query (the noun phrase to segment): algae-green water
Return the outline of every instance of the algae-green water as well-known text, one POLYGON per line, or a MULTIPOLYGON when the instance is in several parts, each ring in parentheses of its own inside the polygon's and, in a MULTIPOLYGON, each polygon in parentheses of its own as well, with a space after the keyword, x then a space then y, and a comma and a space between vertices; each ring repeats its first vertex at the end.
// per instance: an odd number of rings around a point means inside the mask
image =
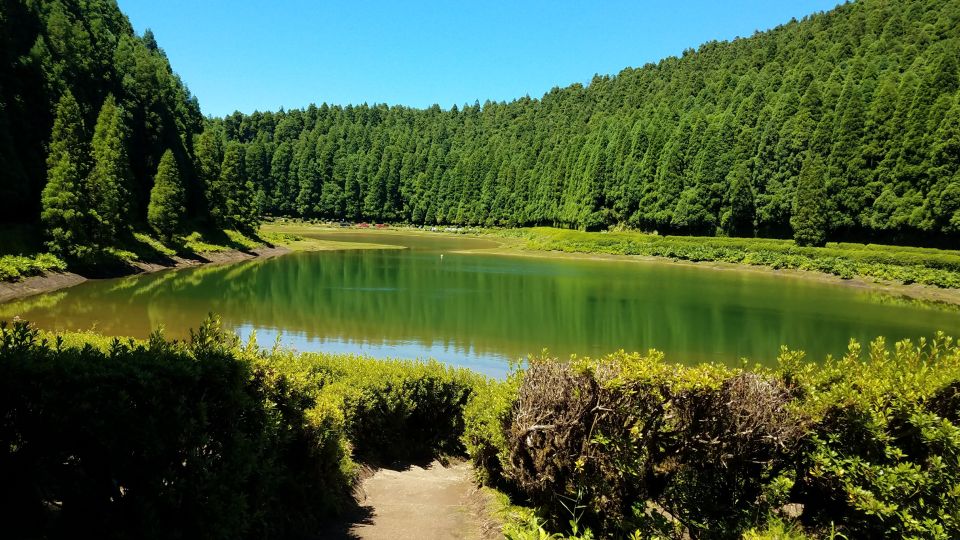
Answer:
POLYGON ((443 235, 336 232, 318 235, 326 239, 401 245, 404 249, 376 249, 292 253, 281 257, 221 266, 200 267, 118 279, 92 281, 67 289, 0 305, 0 318, 22 317, 48 329, 77 330, 94 329, 106 334, 144 337, 161 324, 169 337, 185 338, 211 311, 220 315, 225 324, 246 338, 254 330, 261 346, 271 347, 277 338, 293 349, 370 354, 377 357, 432 358, 499 376, 505 373, 509 361, 547 350, 554 355, 597 355, 617 350, 642 351, 653 348, 665 351, 668 360, 689 364, 707 361, 738 363, 744 358, 772 366, 781 345, 804 349, 813 360, 844 353, 851 338, 865 342, 881 335, 892 341, 931 335, 939 329, 955 335, 960 327, 960 311, 914 302, 858 288, 772 273, 728 270, 646 261, 636 262, 553 257, 529 257, 484 253, 492 241, 443 235))

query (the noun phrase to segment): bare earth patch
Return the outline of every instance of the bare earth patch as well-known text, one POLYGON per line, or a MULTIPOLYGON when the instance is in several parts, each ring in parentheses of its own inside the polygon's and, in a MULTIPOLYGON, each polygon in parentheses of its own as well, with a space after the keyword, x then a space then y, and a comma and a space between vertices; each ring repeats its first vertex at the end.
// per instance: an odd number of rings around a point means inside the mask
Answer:
POLYGON ((487 505, 483 493, 474 486, 472 469, 466 462, 445 466, 435 461, 425 468, 414 465, 393 469, 379 469, 363 482, 358 491, 357 497, 361 512, 349 523, 344 524, 338 533, 323 537, 373 540, 412 540, 469 539, 482 540, 499 537, 499 529, 487 515, 487 505))
POLYGON ((64 272, 66 273, 50 273, 37 276, 32 276, 16 282, 0 282, 0 303, 41 293, 73 286, 86 281, 84 277, 74 273, 64 272))

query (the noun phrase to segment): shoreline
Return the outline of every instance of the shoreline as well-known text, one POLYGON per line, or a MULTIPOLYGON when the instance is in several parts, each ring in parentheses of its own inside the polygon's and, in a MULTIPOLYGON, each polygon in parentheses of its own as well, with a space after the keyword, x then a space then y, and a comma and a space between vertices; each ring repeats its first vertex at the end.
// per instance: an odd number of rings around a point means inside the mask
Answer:
MULTIPOLYGON (((910 300, 960 308, 960 289, 941 288, 917 283, 910 284, 869 279, 859 276, 846 280, 836 275, 812 270, 778 269, 765 266, 715 261, 693 261, 666 257, 552 250, 526 249, 521 240, 474 233, 434 232, 415 229, 407 230, 399 228, 361 230, 321 227, 315 228, 325 233, 356 232, 380 234, 388 238, 393 235, 440 236, 455 238, 467 237, 495 242, 498 247, 457 250, 453 253, 530 257, 536 258, 569 259, 668 264, 720 271, 732 271, 756 273, 800 279, 858 289, 910 300)), ((396 244, 370 244, 312 239, 308 237, 269 247, 262 247, 250 251, 230 250, 198 253, 199 258, 193 259, 174 256, 172 265, 146 262, 131 263, 131 271, 115 277, 123 277, 198 266, 228 264, 257 259, 266 259, 298 251, 320 251, 350 249, 404 249, 396 244)), ((26 278, 17 282, 0 282, 0 304, 11 301, 71 287, 92 279, 73 272, 54 272, 26 278)), ((299 233, 309 234, 308 227, 297 225, 299 233)), ((286 228, 281 224, 276 230, 286 228)))
POLYGON ((788 277, 853 288, 900 298, 955 308, 960 307, 960 289, 939 287, 917 283, 907 284, 868 278, 861 276, 845 279, 833 274, 809 270, 772 268, 767 266, 715 261, 697 261, 645 255, 626 255, 591 252, 528 249, 524 247, 524 239, 512 238, 473 232, 428 231, 424 229, 410 228, 357 229, 293 224, 273 224, 275 232, 288 228, 296 228, 299 234, 308 234, 311 228, 324 233, 349 232, 363 232, 369 234, 381 234, 387 237, 394 235, 441 236, 456 238, 466 237, 487 240, 497 243, 499 247, 457 250, 453 252, 462 254, 483 253, 496 255, 547 258, 569 258, 585 260, 600 260, 642 263, 670 264, 721 271, 738 271, 788 277))
POLYGON ((845 279, 835 275, 817 271, 793 269, 777 269, 759 265, 750 265, 717 261, 693 261, 663 257, 640 255, 625 255, 585 252, 552 251, 528 249, 505 242, 497 248, 457 251, 464 254, 485 253, 497 255, 542 258, 618 261, 624 262, 668 264, 720 271, 737 271, 789 277, 828 284, 832 284, 907 298, 912 300, 942 304, 960 307, 960 289, 948 289, 919 284, 908 284, 870 280, 860 277, 845 279))
MULTIPOLYGON (((147 274, 170 270, 210 265, 228 264, 257 259, 268 259, 290 253, 294 251, 287 247, 278 245, 270 247, 266 246, 248 251, 232 250, 199 253, 197 259, 172 256, 173 265, 139 261, 131 263, 129 272, 113 277, 123 277, 147 274)), ((0 282, 0 304, 71 287, 88 281, 104 278, 89 278, 75 272, 54 272, 28 277, 16 282, 0 282)))

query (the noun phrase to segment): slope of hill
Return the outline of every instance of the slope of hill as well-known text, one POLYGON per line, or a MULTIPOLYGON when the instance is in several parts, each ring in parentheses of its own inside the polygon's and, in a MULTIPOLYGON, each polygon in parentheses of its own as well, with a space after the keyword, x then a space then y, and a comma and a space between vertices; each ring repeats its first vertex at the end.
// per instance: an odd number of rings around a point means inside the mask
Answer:
POLYGON ((440 110, 384 106, 314 106, 301 110, 232 115, 207 125, 210 136, 244 143, 247 171, 260 181, 266 212, 277 215, 458 224, 516 225, 545 224, 593 229, 619 224, 658 232, 791 237, 797 228, 813 234, 808 243, 819 243, 824 238, 943 245, 954 242, 960 229, 960 105, 958 101, 958 56, 960 52, 960 3, 954 0, 862 0, 732 42, 711 42, 683 54, 609 77, 595 77, 589 85, 553 89, 541 98, 440 110))
POLYGON ((133 212, 126 219, 145 221, 148 197, 161 156, 169 148, 189 172, 193 135, 203 128, 198 103, 173 71, 151 32, 139 38, 113 0, 1 0, 0 5, 0 222, 38 222, 41 210, 41 193, 47 178, 47 160, 56 110, 60 97, 69 92, 76 100, 80 113, 82 144, 91 144, 98 117, 109 96, 113 96, 123 119, 120 137, 127 154, 128 174, 126 180, 133 212))
POLYGON ((818 245, 829 239, 948 246, 955 246, 960 228, 960 0, 861 0, 731 42, 711 42, 653 64, 549 92, 541 98, 441 109, 378 105, 322 106, 203 120, 197 103, 175 73, 150 32, 139 38, 113 0, 1 0, 0 17, 0 222, 41 224, 53 252, 68 260, 84 258, 133 230, 148 230, 169 241, 189 230, 184 221, 202 219, 222 228, 255 231, 259 214, 434 224, 525 225, 546 224, 587 230, 618 226, 676 234, 793 237, 803 244, 818 245))

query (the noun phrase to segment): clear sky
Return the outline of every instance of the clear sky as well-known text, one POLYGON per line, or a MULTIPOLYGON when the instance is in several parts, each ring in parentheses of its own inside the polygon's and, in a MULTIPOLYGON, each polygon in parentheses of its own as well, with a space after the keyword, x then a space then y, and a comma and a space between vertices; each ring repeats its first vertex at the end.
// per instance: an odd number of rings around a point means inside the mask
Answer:
POLYGON ((223 115, 238 110, 245 112, 303 107, 311 103, 385 103, 424 107, 437 103, 445 108, 479 100, 511 100, 527 94, 537 98, 553 87, 589 81, 594 74, 615 74, 627 66, 641 66, 712 40, 730 40, 835 6, 838 0, 545 0, 486 2, 447 1, 197 0, 117 0, 138 33, 150 27, 176 70, 200 101, 204 114, 223 115))

